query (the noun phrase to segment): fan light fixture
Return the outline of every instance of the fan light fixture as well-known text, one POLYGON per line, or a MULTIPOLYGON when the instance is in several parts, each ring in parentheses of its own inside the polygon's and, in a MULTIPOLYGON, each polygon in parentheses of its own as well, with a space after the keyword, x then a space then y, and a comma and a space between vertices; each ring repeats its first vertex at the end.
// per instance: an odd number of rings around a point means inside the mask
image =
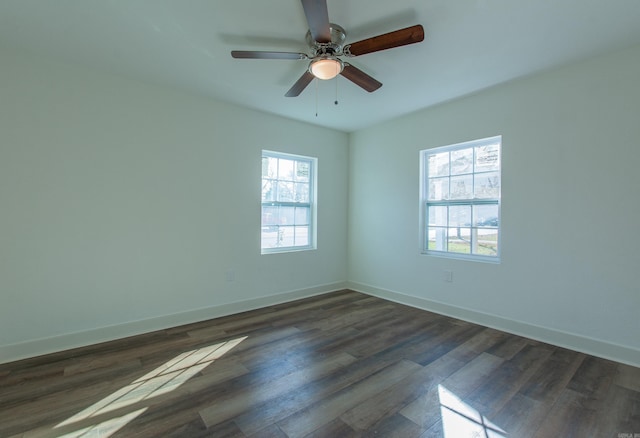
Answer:
POLYGON ((342 61, 338 58, 328 56, 330 57, 323 57, 312 61, 309 68, 310 71, 316 78, 324 80, 329 80, 334 78, 343 71, 344 65, 342 61))

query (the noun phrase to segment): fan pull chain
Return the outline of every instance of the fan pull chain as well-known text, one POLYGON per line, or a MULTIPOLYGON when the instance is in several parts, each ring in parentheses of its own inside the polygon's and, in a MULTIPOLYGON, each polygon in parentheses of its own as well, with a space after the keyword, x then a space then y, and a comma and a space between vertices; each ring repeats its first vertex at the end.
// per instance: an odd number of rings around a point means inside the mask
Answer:
POLYGON ((337 106, 339 102, 338 99, 338 84, 339 80, 337 75, 335 79, 336 84, 335 91, 336 91, 334 104, 337 106))
POLYGON ((315 82, 316 93, 315 104, 316 107, 315 116, 318 117, 318 83, 319 81, 316 77, 315 82))

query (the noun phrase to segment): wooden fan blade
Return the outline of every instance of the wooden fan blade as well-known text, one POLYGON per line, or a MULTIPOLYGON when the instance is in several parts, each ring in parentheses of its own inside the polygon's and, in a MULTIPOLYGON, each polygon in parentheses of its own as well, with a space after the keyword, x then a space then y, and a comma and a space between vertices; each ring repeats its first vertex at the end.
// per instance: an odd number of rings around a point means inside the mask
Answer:
POLYGON ((299 96, 304 89, 309 85, 315 77, 307 70, 296 82, 291 88, 285 95, 287 97, 295 97, 299 96))
POLYGON ((303 53, 287 52, 265 51, 232 51, 231 54, 233 58, 242 59, 288 59, 286 60, 308 59, 307 55, 303 53))
POLYGON ((349 64, 345 63, 344 68, 341 74, 343 76, 368 92, 372 92, 380 88, 383 84, 378 81, 361 70, 349 64))
POLYGON ((422 25, 417 25, 384 34, 356 42, 351 44, 346 47, 351 55, 356 56, 402 46, 420 42, 424 40, 424 30, 422 25))
POLYGON ((330 25, 326 0, 301 0, 311 35, 316 42, 323 43, 331 43, 331 38, 330 25))

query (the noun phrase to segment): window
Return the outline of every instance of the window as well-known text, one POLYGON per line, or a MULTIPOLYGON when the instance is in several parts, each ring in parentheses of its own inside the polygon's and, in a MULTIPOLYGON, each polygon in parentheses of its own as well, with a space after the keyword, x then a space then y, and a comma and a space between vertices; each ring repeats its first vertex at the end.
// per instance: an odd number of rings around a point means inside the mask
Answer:
POLYGON ((315 218, 315 169, 317 161, 315 158, 292 155, 262 150, 262 208, 261 231, 261 248, 263 254, 268 253, 311 249, 315 249, 315 230, 314 226, 315 218))
POLYGON ((421 172, 422 176, 421 205, 421 236, 423 253, 459 258, 498 262, 500 255, 501 140, 501 136, 421 151, 421 172))

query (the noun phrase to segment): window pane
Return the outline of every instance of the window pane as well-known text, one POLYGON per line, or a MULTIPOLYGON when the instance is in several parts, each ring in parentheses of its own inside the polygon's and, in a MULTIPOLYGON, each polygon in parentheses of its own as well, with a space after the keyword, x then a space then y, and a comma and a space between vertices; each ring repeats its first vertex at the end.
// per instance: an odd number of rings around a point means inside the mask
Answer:
POLYGON ((453 175, 467 173, 471 173, 473 170, 473 148, 464 149, 453 151, 451 151, 451 174, 453 175))
POLYGON ((449 228, 448 237, 448 251, 456 253, 471 254, 471 228, 449 228))
POLYGON ((296 184, 295 185, 295 202, 308 203, 309 201, 309 184, 307 183, 298 183, 296 184))
POLYGON ((283 159, 279 159, 278 172, 278 179, 283 180, 294 181, 294 168, 295 162, 292 160, 283 159))
POLYGON ((295 207, 295 224, 298 225, 308 225, 309 223, 309 218, 310 208, 306 207, 295 207))
POLYGON ((297 181, 305 182, 309 181, 310 175, 310 163, 305 161, 296 161, 296 172, 295 176, 297 181))
POLYGON ((498 227, 498 205, 496 204, 494 205, 477 205, 473 207, 473 225, 481 227, 498 227))
POLYGON ((262 206, 262 226, 274 225, 278 225, 278 206, 262 206))
POLYGON ((278 225, 294 225, 295 221, 295 207, 285 207, 281 206, 279 209, 279 220, 278 225))
POLYGON ((262 202, 271 201, 275 201, 275 197, 276 195, 275 190, 276 184, 274 180, 268 179, 262 179, 262 202))
POLYGON ((477 244, 474 249, 474 254, 492 256, 498 256, 498 229, 478 229, 474 231, 477 233, 477 244))
POLYGON ((278 159, 271 157, 262 157, 262 176, 270 178, 277 178, 277 171, 278 159))
POLYGON ((278 247, 289 247, 294 246, 294 226, 281 226, 279 229, 278 241, 279 239, 278 247))
POLYGON ((277 201, 282 202, 294 202, 294 186, 295 186, 293 182, 287 182, 279 181, 278 186, 277 201))
POLYGON ((471 199, 473 195, 473 175, 467 175, 461 176, 451 177, 450 190, 450 199, 471 199))
POLYGON ((500 158, 499 149, 500 145, 496 143, 491 145, 483 146, 479 146, 475 148, 475 172, 479 172, 496 170, 500 170, 500 158))
POLYGON ((499 197, 500 183, 500 177, 498 172, 490 172, 486 173, 476 174, 474 178, 475 192, 475 197, 484 199, 488 198, 492 199, 496 199, 499 197))
POLYGON ((461 206, 449 206, 449 221, 448 223, 449 227, 467 227, 471 226, 471 205, 465 205, 461 206))
POLYGON ((449 177, 443 178, 437 178, 429 179, 429 200, 444 200, 449 199, 449 177))
POLYGON ((295 233, 294 237, 295 241, 295 246, 309 246, 309 227, 305 226, 296 226, 294 231, 295 233))
POLYGON ((440 226, 447 226, 447 206, 428 206, 429 225, 440 226))
POLYGON ((447 229, 443 227, 430 227, 428 233, 428 239, 427 248, 430 250, 443 251, 447 251, 447 229))
POLYGON ((442 152, 444 153, 432 154, 428 155, 428 171, 429 177, 444 176, 449 175, 449 152, 442 152))
POLYGON ((279 237, 278 227, 274 226, 275 227, 264 227, 263 225, 261 235, 261 242, 262 248, 274 248, 278 247, 278 235, 279 237))

